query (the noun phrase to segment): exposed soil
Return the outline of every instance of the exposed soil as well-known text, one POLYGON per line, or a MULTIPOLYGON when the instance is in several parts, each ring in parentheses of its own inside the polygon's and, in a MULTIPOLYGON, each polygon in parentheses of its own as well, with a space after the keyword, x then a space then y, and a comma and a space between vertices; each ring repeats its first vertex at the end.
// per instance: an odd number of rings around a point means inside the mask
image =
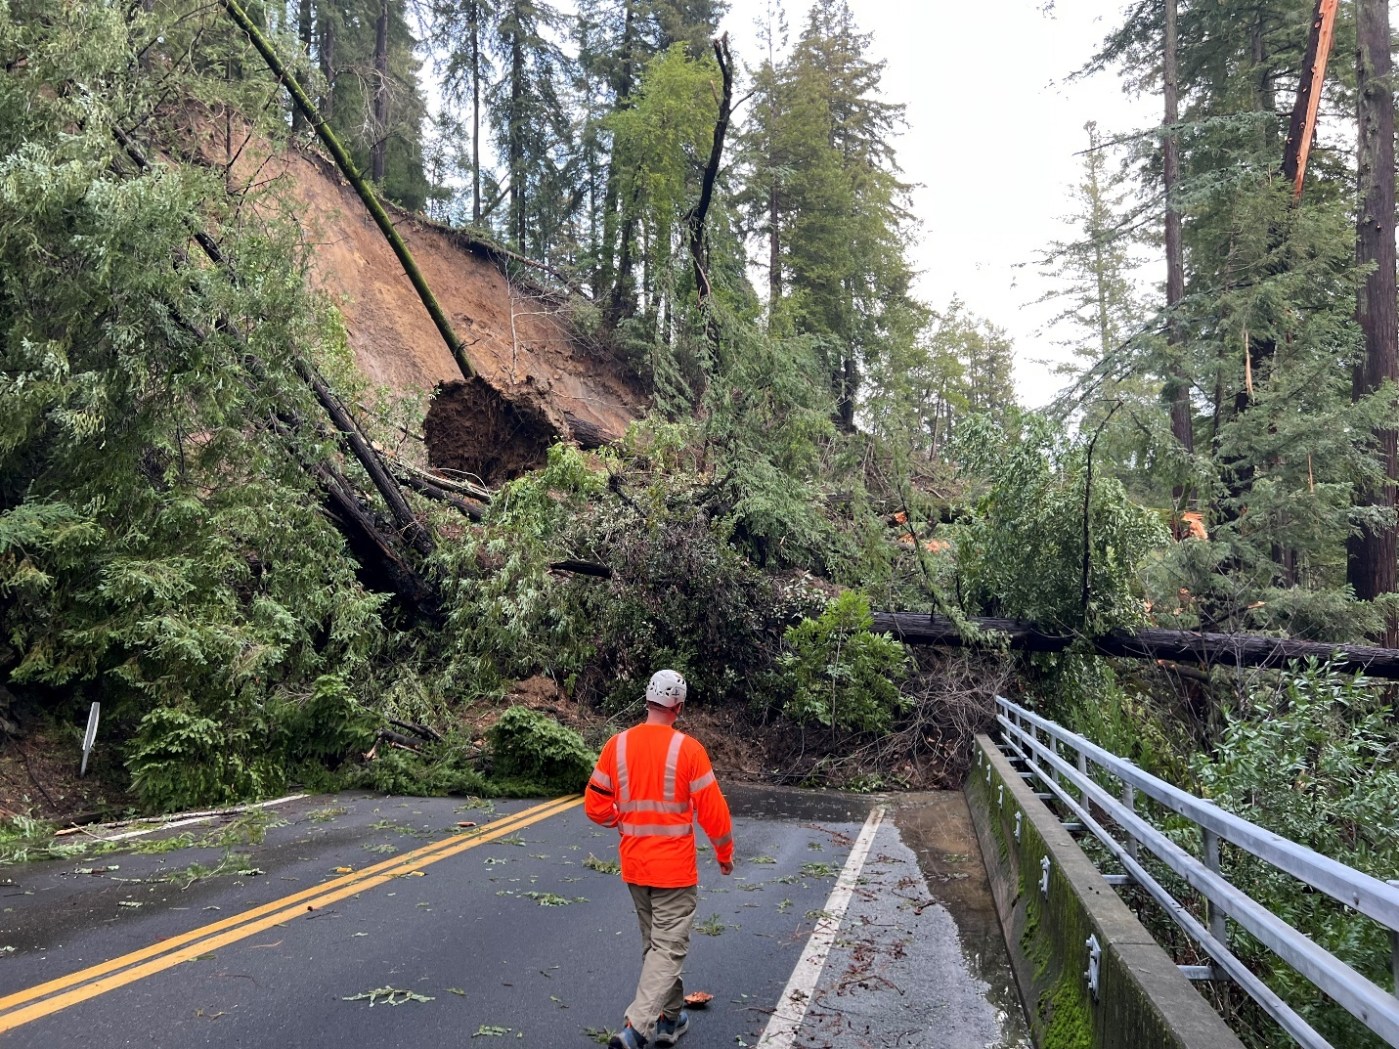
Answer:
MULTIPOLYGON (((527 420, 528 443, 532 448, 547 427, 547 442, 562 438, 590 447, 615 439, 643 412, 649 397, 632 370, 578 333, 573 310, 579 300, 534 278, 537 270, 476 238, 384 203, 387 211, 460 341, 470 366, 483 382, 473 394, 472 407, 494 400, 505 404, 490 417, 513 427, 515 418, 527 420)), ((452 398, 455 385, 471 378, 454 357, 373 218, 331 161, 310 147, 276 151, 222 114, 186 111, 168 115, 170 137, 192 145, 202 162, 226 171, 234 193, 254 185, 265 192, 249 199, 264 213, 295 221, 309 250, 308 282, 338 306, 356 365, 375 391, 425 414, 440 389, 452 398)), ((427 449, 433 461, 490 457, 515 431, 496 435, 483 423, 439 427, 436 439, 447 443, 427 449)))
MULTIPOLYGON (((427 435, 430 458, 443 461, 492 456, 517 435, 519 420, 526 420, 527 446, 561 438, 591 445, 618 437, 644 409, 646 396, 633 375, 615 359, 591 347, 574 333, 570 307, 564 296, 512 278, 493 250, 465 234, 395 209, 392 214, 423 275, 447 315, 481 381, 469 405, 480 408, 494 391, 507 406, 491 415, 512 429, 493 434, 485 424, 443 427, 427 435)), ((454 400, 465 376, 431 320, 395 256, 350 186, 318 155, 294 152, 266 160, 259 169, 261 179, 275 166, 297 204, 297 217, 313 247, 310 281, 337 302, 358 367, 367 379, 426 411, 435 395, 454 400)))
POLYGON ((436 471, 467 475, 492 488, 544 464, 549 446, 560 436, 554 423, 540 412, 537 404, 523 398, 512 402, 501 399, 481 377, 445 383, 432 401, 423 426, 431 465, 436 471))
POLYGON ((99 747, 91 753, 86 775, 81 775, 81 726, 65 729, 43 725, 16 737, 0 733, 0 820, 21 816, 59 824, 114 818, 128 813, 135 801, 116 784, 125 777, 119 758, 99 747))

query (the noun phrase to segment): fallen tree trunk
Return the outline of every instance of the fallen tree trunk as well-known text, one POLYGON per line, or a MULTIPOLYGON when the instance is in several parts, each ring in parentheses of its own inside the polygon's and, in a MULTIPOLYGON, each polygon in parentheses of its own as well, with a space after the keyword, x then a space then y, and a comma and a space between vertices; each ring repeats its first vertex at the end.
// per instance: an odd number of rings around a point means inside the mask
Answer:
POLYGON ((431 580, 417 570, 397 547, 398 535, 381 527, 370 510, 360 504, 350 483, 334 466, 324 463, 315 465, 314 472, 325 496, 327 511, 346 538, 350 550, 373 577, 374 588, 394 593, 424 618, 435 620, 440 614, 440 598, 431 580))
MULTIPOLYGON (((1399 679, 1399 650, 1364 645, 1304 641, 1255 635, 1199 632, 1150 628, 1136 631, 1117 630, 1084 638, 1101 656, 1181 661, 1241 667, 1275 668, 1312 659, 1331 662, 1340 670, 1391 680, 1399 679)), ((874 612, 873 632, 887 633, 906 644, 963 647, 1005 645, 1015 651, 1062 652, 1080 638, 1073 635, 1049 632, 1024 621, 994 618, 972 618, 967 621, 986 635, 982 638, 964 636, 953 621, 945 616, 916 613, 874 612)))

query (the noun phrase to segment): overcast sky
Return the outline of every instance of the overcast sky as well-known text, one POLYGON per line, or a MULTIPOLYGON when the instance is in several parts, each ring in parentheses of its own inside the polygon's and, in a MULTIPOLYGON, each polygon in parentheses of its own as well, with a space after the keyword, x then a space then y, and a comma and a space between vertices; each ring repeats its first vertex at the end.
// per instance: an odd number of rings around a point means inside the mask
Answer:
MULTIPOLYGON (((1036 334, 1052 311, 1031 305, 1048 286, 1029 264, 1050 242, 1073 235, 1058 220, 1070 211, 1069 190, 1081 174, 1086 122, 1094 118, 1105 133, 1155 124, 1157 101, 1128 101, 1112 75, 1091 83, 1064 86, 1063 82, 1086 61, 1120 16, 1119 0, 1056 0, 1052 16, 1042 13, 1043 0, 973 0, 967 3, 907 0, 849 0, 861 30, 873 36, 869 57, 887 62, 882 83, 885 100, 907 105, 908 128, 897 145, 905 180, 918 184, 913 200, 923 231, 910 256, 921 273, 919 296, 935 307, 945 306, 955 293, 972 311, 1007 330, 1016 345, 1016 387, 1022 403, 1038 407, 1050 399, 1059 381, 1034 360, 1056 354, 1053 334, 1036 334)), ((735 0, 725 24, 743 61, 751 65, 758 59, 752 25, 760 0, 735 0)), ((804 24, 808 0, 786 0, 790 33, 795 40, 804 24)))

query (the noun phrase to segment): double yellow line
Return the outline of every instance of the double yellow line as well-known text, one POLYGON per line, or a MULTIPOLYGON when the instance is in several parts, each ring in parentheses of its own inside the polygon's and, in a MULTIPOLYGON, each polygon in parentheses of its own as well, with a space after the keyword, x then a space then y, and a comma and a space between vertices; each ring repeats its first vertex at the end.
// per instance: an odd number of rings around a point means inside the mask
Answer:
POLYGON ((500 838, 582 804, 582 796, 572 795, 546 802, 492 822, 472 832, 445 839, 219 921, 110 960, 0 998, 0 1034, 27 1023, 200 956, 389 881, 430 864, 500 838))

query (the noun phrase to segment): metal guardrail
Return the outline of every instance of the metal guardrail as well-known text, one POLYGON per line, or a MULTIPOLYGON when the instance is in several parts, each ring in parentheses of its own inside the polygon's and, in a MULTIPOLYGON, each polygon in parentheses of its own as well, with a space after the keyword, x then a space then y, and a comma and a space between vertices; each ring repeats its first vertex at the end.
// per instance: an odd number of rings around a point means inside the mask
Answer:
POLYGON ((1399 884, 1385 882, 1348 867, 1186 793, 1074 733, 998 696, 998 718, 1007 748, 1026 766, 1025 777, 1038 779, 1052 795, 1124 866, 1126 876, 1109 876, 1109 882, 1138 884, 1211 958, 1211 966, 1181 966, 1185 974, 1194 979, 1228 976, 1255 1000, 1304 1049, 1336 1049, 1228 949, 1226 918, 1236 923, 1393 1047, 1399 1044, 1399 884), (1220 841, 1227 841, 1389 929, 1397 989, 1393 996, 1293 928, 1220 874, 1220 841), (1138 792, 1200 827, 1202 859, 1186 851, 1134 811, 1138 792), (1206 921, 1200 921, 1145 869, 1138 858, 1144 848, 1200 894, 1206 902, 1206 921), (1093 778, 1092 766, 1105 771, 1119 786, 1116 796, 1093 778), (1106 815, 1127 840, 1119 841, 1095 818, 1094 809, 1106 815))

